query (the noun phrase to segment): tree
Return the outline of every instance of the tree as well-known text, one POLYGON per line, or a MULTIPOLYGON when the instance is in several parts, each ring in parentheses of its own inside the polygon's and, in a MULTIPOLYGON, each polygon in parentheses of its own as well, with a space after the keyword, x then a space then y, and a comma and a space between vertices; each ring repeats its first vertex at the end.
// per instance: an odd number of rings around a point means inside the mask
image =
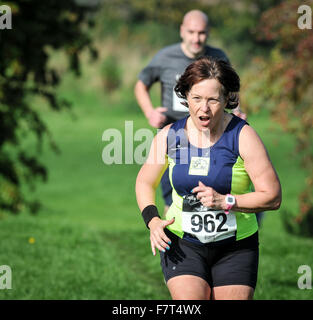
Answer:
MULTIPOLYGON (((313 61, 312 57, 313 47, 313 33, 311 29, 304 29, 299 27, 298 23, 302 17, 298 12, 299 7, 305 3, 301 1, 288 0, 264 12, 261 18, 259 26, 259 33, 262 39, 276 43, 268 59, 258 58, 255 63, 259 77, 254 79, 247 88, 256 97, 261 91, 264 98, 272 102, 268 105, 274 120, 278 122, 286 132, 291 133, 296 139, 296 151, 301 157, 303 167, 307 173, 307 177, 304 187, 299 196, 300 212, 294 217, 289 216, 284 222, 289 231, 297 232, 312 236, 313 232, 313 119, 313 61)), ((313 0, 305 1, 309 8, 313 8, 313 0)))
POLYGON ((95 57, 95 51, 92 47, 89 28, 92 24, 90 13, 96 8, 77 3, 73 0, 62 1, 52 0, 43 1, 39 0, 23 0, 6 2, 12 12, 11 20, 12 28, 0 30, 0 145, 0 209, 16 213, 20 211, 23 207, 27 207, 34 211, 38 208, 38 203, 27 200, 21 190, 23 184, 27 183, 32 187, 37 178, 47 179, 47 171, 44 165, 38 161, 36 155, 31 155, 21 144, 22 139, 31 133, 35 135, 39 151, 44 137, 48 138, 53 149, 57 150, 51 134, 38 112, 39 106, 30 102, 34 96, 44 97, 48 102, 49 107, 56 111, 60 111, 70 106, 69 102, 58 98, 56 94, 56 90, 62 75, 48 65, 49 57, 52 51, 63 50, 70 61, 67 68, 79 74, 80 68, 79 53, 87 47, 95 57))

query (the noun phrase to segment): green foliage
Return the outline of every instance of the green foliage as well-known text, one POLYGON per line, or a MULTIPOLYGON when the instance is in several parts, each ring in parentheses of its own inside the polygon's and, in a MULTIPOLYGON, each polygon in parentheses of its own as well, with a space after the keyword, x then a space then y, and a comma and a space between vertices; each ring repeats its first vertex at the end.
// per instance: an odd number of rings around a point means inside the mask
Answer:
MULTIPOLYGON (((313 34, 311 30, 303 30, 298 27, 297 20, 299 16, 296 12, 303 1, 286 1, 263 13, 259 29, 259 33, 264 40, 275 41, 276 45, 268 59, 260 59, 254 60, 255 66, 253 73, 258 74, 258 78, 252 80, 253 74, 249 75, 250 81, 246 79, 246 96, 263 95, 266 100, 271 102, 265 105, 270 109, 272 116, 282 127, 285 131, 293 134, 297 140, 295 152, 301 156, 303 168, 307 171, 307 178, 303 189, 299 197, 300 213, 295 217, 284 220, 288 230, 308 235, 313 236, 313 126, 313 115, 312 111, 313 101, 312 95, 313 81, 313 61, 311 56, 313 51, 313 34), (294 228, 290 227, 295 223, 300 226, 294 228)), ((313 8, 313 0, 306 2, 313 8)))
POLYGON ((155 52, 165 45, 180 41, 178 29, 178 26, 161 24, 157 21, 153 21, 149 20, 138 23, 136 22, 123 22, 122 18, 116 18, 109 16, 106 10, 102 10, 97 17, 97 32, 100 38, 104 39, 113 38, 114 40, 118 39, 114 46, 128 46, 130 52, 131 51, 140 49, 143 54, 151 54, 151 52, 155 52))
POLYGON ((88 14, 94 9, 88 6, 78 5, 74 0, 66 1, 52 1, 30 0, 26 1, 9 1, 12 9, 12 30, 0 30, 0 121, 1 125, 0 146, 0 208, 17 213, 25 205, 33 209, 37 207, 36 203, 31 203, 24 198, 21 191, 21 187, 25 182, 32 184, 36 178, 47 179, 47 172, 43 164, 38 161, 37 157, 21 146, 21 142, 30 132, 36 137, 39 151, 44 136, 49 139, 51 147, 58 150, 46 125, 39 115, 40 105, 34 105, 32 97, 39 96, 44 98, 52 109, 56 111, 70 107, 68 102, 56 96, 55 90, 61 79, 62 73, 49 65, 49 57, 52 51, 63 50, 68 58, 68 69, 80 74, 79 53, 85 48, 89 48, 91 53, 95 55, 88 32, 88 27, 90 23, 88 14))
POLYGON ((231 61, 237 66, 245 66, 250 57, 256 54, 266 55, 267 51, 273 46, 274 41, 270 42, 266 42, 258 37, 257 25, 263 11, 270 8, 276 4, 281 2, 281 0, 269 0, 256 2, 251 0, 230 1, 228 0, 209 1, 167 0, 161 1, 155 0, 149 1, 133 0, 129 1, 123 0, 110 1, 108 0, 104 2, 104 10, 100 15, 102 23, 102 34, 107 36, 114 33, 121 43, 126 43, 131 46, 134 44, 141 47, 144 52, 146 45, 149 45, 159 49, 163 46, 180 40, 179 35, 179 27, 182 21, 184 14, 190 10, 197 9, 201 10, 208 15, 211 27, 211 34, 208 43, 217 42, 227 53, 231 53, 231 61))
POLYGON ((203 8, 202 0, 187 1, 185 0, 165 0, 161 1, 157 0, 144 1, 138 0, 117 0, 113 1, 107 0, 103 2, 105 10, 106 17, 122 21, 127 24, 140 23, 147 21, 154 21, 162 24, 179 26, 181 22, 184 13, 195 8, 203 8))
POLYGON ((311 211, 306 212, 306 214, 301 217, 295 217, 295 215, 291 212, 285 209, 282 213, 282 218, 284 226, 289 233, 305 237, 312 237, 313 233, 313 212, 311 208, 311 211))
POLYGON ((118 88, 121 84, 122 80, 122 76, 118 59, 117 60, 116 56, 110 55, 103 60, 100 73, 101 73, 103 84, 104 89, 108 92, 110 92, 118 88))

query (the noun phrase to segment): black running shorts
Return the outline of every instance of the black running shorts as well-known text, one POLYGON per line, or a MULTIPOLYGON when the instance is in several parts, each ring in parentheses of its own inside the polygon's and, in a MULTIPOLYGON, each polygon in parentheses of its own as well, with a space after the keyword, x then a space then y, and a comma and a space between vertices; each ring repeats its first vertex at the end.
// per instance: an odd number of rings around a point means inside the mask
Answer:
POLYGON ((164 231, 171 240, 170 250, 166 250, 166 253, 160 252, 162 270, 166 282, 173 277, 181 275, 192 275, 197 276, 205 280, 212 287, 232 285, 246 285, 255 289, 257 280, 259 251, 258 246, 258 232, 244 239, 236 241, 229 242, 202 244, 195 243, 178 237, 167 229, 164 231))

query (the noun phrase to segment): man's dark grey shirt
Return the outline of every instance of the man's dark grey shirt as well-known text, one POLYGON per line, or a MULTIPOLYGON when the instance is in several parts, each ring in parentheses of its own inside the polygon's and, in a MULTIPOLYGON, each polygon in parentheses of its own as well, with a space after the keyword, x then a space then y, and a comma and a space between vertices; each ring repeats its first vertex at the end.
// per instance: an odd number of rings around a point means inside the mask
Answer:
MULTIPOLYGON (((149 87, 154 83, 160 81, 161 85, 161 96, 162 106, 168 108, 168 111, 164 114, 176 120, 183 118, 188 114, 188 109, 181 104, 181 100, 178 98, 173 90, 179 77, 183 74, 187 66, 196 60, 188 57, 184 54, 181 48, 181 43, 177 43, 166 47, 157 52, 151 61, 139 74, 139 78, 145 85, 149 87)), ((229 61, 225 53, 220 49, 209 46, 205 46, 205 51, 203 55, 224 60, 228 62, 229 61)))

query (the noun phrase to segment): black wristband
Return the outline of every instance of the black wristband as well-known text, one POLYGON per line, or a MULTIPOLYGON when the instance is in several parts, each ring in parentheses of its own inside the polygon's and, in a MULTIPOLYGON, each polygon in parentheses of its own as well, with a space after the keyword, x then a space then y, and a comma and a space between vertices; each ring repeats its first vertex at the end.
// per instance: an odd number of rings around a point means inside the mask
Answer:
POLYGON ((142 212, 142 216, 147 228, 149 229, 148 225, 151 220, 155 217, 159 217, 160 218, 157 207, 154 205, 148 205, 148 206, 144 208, 142 212))

